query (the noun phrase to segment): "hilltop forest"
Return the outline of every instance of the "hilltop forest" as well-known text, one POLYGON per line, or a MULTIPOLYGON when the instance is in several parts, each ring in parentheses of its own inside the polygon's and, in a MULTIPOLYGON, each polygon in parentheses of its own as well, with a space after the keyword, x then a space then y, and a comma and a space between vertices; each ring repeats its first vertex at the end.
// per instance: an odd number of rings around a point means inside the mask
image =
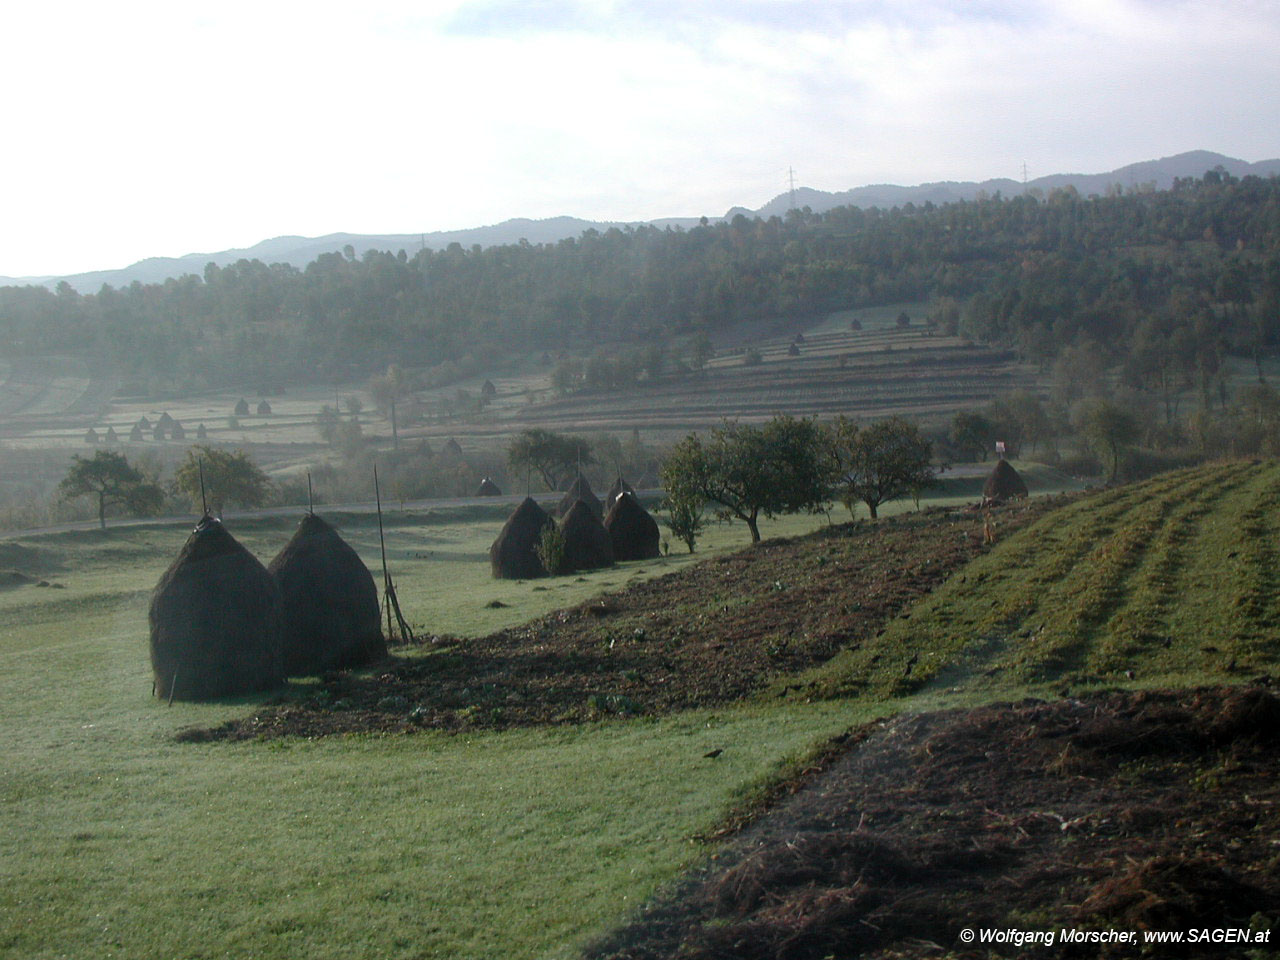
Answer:
POLYGON ((152 391, 240 385, 265 391, 289 383, 342 381, 368 376, 390 364, 437 370, 436 382, 449 382, 449 373, 533 350, 587 354, 602 344, 633 344, 636 350, 678 350, 740 323, 793 318, 909 300, 929 300, 931 326, 1009 348, 1041 366, 1060 359, 1087 371, 1121 366, 1131 385, 1160 396, 1197 384, 1209 403, 1226 354, 1260 359, 1280 346, 1280 180, 1208 172, 1203 178, 1178 180, 1172 189, 1082 197, 1074 191, 882 210, 843 207, 818 215, 804 209, 779 218, 704 223, 687 231, 649 227, 591 232, 553 244, 462 249, 325 254, 303 269, 248 260, 163 282, 79 295, 69 286, 0 288, 0 344, 13 353, 86 356, 152 391))

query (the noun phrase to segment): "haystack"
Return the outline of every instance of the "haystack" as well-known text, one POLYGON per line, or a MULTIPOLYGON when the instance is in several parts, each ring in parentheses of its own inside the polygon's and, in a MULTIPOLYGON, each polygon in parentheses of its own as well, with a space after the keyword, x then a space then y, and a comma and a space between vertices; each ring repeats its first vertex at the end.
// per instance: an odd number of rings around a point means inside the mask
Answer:
POLYGON ((620 476, 618 476, 607 492, 604 502, 605 510, 611 509, 618 499, 624 493, 634 494, 635 492, 632 486, 620 476))
POLYGON ((186 435, 185 429, 178 420, 174 420, 170 429, 170 437, 174 440, 184 440, 186 435))
POLYGON ((96 430, 94 428, 90 427, 87 431, 84 437, 84 442, 90 444, 97 444, 99 441, 99 437, 96 430))
POLYGON ((496 385, 491 381, 493 380, 486 379, 481 390, 481 396, 486 399, 491 399, 495 397, 497 392, 496 385))
POLYGON ((502 492, 496 483, 486 476, 481 482, 477 494, 479 496, 502 496, 502 492))
POLYGON ((156 440, 163 440, 166 438, 167 430, 167 425, 162 421, 158 420, 155 425, 153 435, 156 440))
POLYGON ((203 440, 207 439, 208 432, 205 425, 202 421, 198 426, 196 432, 197 439, 203 440))
POLYGON ((461 456, 463 452, 459 443, 453 438, 449 438, 443 446, 443 453, 447 455, 457 457, 461 456))
POLYGON ((983 491, 983 498, 994 502, 1028 497, 1028 490, 1025 483, 1012 465, 1002 458, 998 461, 984 484, 983 491))
POLYGON ((213 518, 205 515, 153 591, 149 614, 151 659, 158 697, 191 700, 243 694, 273 688, 284 681, 280 624, 281 602, 277 585, 266 569, 213 518))
POLYGON ((167 412, 162 412, 161 416, 156 423, 164 425, 167 431, 175 421, 167 412))
POLYGON ((143 431, 148 431, 152 429, 152 425, 146 416, 142 415, 137 422, 138 428, 143 431))
POLYGON ((590 508, 598 522, 602 521, 604 513, 604 506, 592 490, 586 478, 579 475, 559 502, 555 513, 564 519, 578 501, 582 501, 590 508))
POLYGON ((129 437, 130 442, 140 442, 144 439, 143 430, 140 424, 135 423, 130 432, 129 437))
POLYGON ((490 549, 491 568, 493 577, 503 579, 526 579, 546 576, 547 572, 536 552, 544 528, 555 523, 530 496, 526 498, 508 519, 490 549))
POLYGON ((272 410, 271 406, 267 400, 263 399, 257 405, 256 411, 258 416, 268 416, 272 414, 272 410))
POLYGON ((279 587, 283 605, 282 637, 284 673, 290 676, 313 675, 329 670, 361 666, 385 657, 388 652, 381 628, 378 594, 372 575, 354 549, 325 521, 311 513, 304 517, 294 535, 267 568, 279 587))
POLYGON ((118 436, 113 426, 108 426, 105 436, 105 442, 109 444, 113 444, 118 442, 118 436))
POLYGON ((248 402, 245 398, 241 398, 234 407, 234 416, 245 416, 249 415, 250 410, 248 402))
POLYGON ((644 508, 633 493, 628 491, 623 493, 615 500, 604 521, 604 527, 608 531, 612 547, 613 556, 616 561, 653 559, 660 556, 660 532, 657 522, 644 508))
POLYGON ((565 565, 572 570, 587 570, 613 566, 614 560, 611 538, 598 516, 586 501, 580 500, 575 502, 561 522, 561 529, 565 542, 565 565))

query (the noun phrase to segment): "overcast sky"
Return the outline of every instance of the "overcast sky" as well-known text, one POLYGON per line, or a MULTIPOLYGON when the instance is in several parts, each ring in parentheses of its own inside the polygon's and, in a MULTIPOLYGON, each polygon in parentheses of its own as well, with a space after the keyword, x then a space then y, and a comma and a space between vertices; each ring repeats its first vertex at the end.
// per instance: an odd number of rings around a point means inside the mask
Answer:
POLYGON ((1067 172, 1093 173, 1197 148, 1253 161, 1280 156, 1280 0, 970 0, 361 0, 269 0, 69 2, 11 4, 4 16, 0 276, 54 275, 122 267, 144 257, 218 251, 288 234, 419 232, 480 226, 519 216, 631 220, 722 214, 733 204, 757 207, 786 190, 789 167, 800 185, 836 191, 870 183, 981 179, 1067 172))

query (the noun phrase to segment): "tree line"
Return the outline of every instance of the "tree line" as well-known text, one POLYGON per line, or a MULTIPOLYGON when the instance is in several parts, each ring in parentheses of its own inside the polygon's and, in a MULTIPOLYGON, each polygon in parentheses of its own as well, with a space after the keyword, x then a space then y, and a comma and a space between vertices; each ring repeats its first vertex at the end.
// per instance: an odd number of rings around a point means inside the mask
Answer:
POLYGON ((302 269, 247 260, 159 283, 79 294, 69 286, 0 288, 0 343, 16 354, 64 353, 94 358, 128 377, 139 391, 244 384, 266 392, 289 382, 337 382, 368 377, 393 363, 435 372, 434 380, 527 350, 587 357, 599 343, 632 343, 628 361, 565 371, 572 382, 611 385, 663 373, 663 351, 683 342, 691 369, 706 361, 706 333, 765 318, 802 317, 899 301, 928 300, 934 326, 1015 349, 1026 358, 1048 366, 1072 350, 1125 366, 1125 378, 1172 403, 1175 385, 1191 379, 1206 397, 1214 395, 1224 355, 1263 358, 1280 346, 1280 181, 1210 172, 1202 178, 1178 180, 1172 190, 1080 197, 1070 187, 1050 194, 867 210, 851 207, 760 219, 741 216, 684 230, 644 226, 594 231, 552 244, 517 244, 485 248, 324 254, 302 269))

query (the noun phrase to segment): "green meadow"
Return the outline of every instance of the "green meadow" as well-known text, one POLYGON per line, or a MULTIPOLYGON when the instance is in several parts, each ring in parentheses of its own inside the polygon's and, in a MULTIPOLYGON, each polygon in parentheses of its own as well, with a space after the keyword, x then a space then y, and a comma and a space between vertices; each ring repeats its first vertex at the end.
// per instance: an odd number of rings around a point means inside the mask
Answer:
MULTIPOLYGON (((0 700, 5 752, 0 788, 0 955, 16 957, 512 958, 569 956, 625 918, 709 849, 694 840, 797 757, 852 724, 899 710, 974 703, 1073 686, 1239 680, 1275 665, 1280 618, 1273 573, 1280 466, 1209 466, 1075 500, 970 564, 880 634, 808 676, 805 691, 717 710, 553 728, 221 743, 178 743, 175 732, 252 713, 260 699, 166 705, 150 696, 146 617, 150 589, 186 538, 186 526, 150 524, 0 542, 0 570, 18 570, 34 581, 0 590, 0 700), (919 666, 906 677, 901 665, 917 652, 919 666)), ((388 554, 408 620, 425 633, 477 634, 522 621, 640 577, 652 577, 748 543, 742 526, 711 524, 699 550, 576 577, 520 582, 490 580, 485 553, 510 506, 495 505, 388 515, 388 554)), ((289 539, 295 519, 227 519, 228 528, 265 562, 289 539)), ((377 572, 377 526, 368 514, 327 514, 377 572)), ((766 536, 794 535, 848 516, 841 507, 831 515, 786 517, 764 527, 766 536)), ((956 477, 938 493, 951 502, 972 501, 982 477, 956 477)), ((1070 483, 1050 470, 1026 469, 1033 489, 1061 489, 1070 483)))

